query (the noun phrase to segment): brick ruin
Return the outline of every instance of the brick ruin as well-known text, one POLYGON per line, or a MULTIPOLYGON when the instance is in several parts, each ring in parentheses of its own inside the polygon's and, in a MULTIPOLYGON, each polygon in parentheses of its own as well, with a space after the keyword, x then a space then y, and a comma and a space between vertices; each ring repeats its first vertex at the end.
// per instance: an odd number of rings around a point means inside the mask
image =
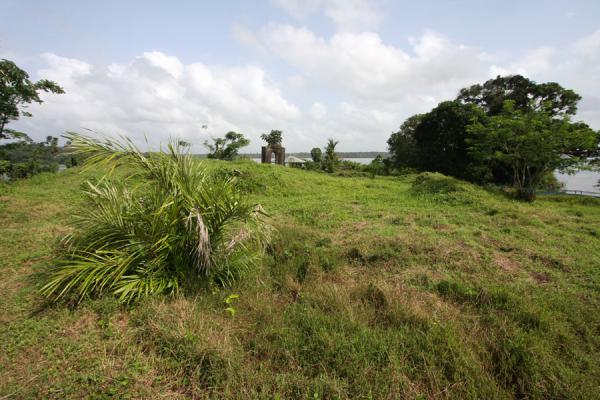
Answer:
POLYGON ((280 145, 272 145, 268 146, 263 146, 261 150, 261 163, 271 164, 272 154, 275 154, 275 164, 284 165, 285 163, 285 148, 280 145))

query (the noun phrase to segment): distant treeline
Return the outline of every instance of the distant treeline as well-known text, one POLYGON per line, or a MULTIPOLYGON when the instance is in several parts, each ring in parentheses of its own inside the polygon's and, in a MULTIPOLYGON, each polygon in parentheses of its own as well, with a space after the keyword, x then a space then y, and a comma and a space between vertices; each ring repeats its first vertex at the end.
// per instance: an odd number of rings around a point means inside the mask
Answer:
MULTIPOLYGON (((337 153, 340 158, 374 158, 380 155, 385 158, 389 157, 389 152, 384 152, 371 151, 369 152, 339 152, 337 153)), ((311 156, 309 152, 300 152, 298 153, 286 153, 289 155, 305 159, 311 159, 311 156)), ((261 153, 243 153, 238 155, 241 157, 248 158, 261 159, 261 153)), ((205 158, 208 156, 205 154, 195 154, 196 157, 205 158)))

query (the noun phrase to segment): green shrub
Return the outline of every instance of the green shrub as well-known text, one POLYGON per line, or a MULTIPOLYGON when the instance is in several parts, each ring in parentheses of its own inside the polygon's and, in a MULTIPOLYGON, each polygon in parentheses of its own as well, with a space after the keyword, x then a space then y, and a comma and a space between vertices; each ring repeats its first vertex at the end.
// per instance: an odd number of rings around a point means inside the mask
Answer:
POLYGON ((168 152, 144 155, 127 139, 122 142, 107 139, 102 142, 81 135, 71 134, 72 146, 80 154, 88 155, 86 165, 109 165, 111 169, 125 165, 135 168, 133 174, 126 179, 115 179, 109 174, 96 183, 88 182, 85 192, 86 204, 75 216, 76 232, 64 239, 65 254, 52 270, 50 279, 41 290, 44 295, 54 299, 71 296, 81 299, 89 295, 112 293, 125 303, 147 296, 159 294, 176 294, 182 287, 194 288, 214 281, 222 285, 228 285, 240 279, 251 268, 261 253, 267 232, 261 218, 263 214, 261 206, 249 203, 233 179, 208 175, 202 164, 198 162, 178 144, 168 145, 168 152))
POLYGON ((430 199, 435 202, 439 203, 455 205, 469 205, 475 203, 478 196, 475 189, 468 184, 454 178, 443 175, 439 173, 424 172, 417 175, 414 180, 411 189, 412 193, 417 196, 430 199))
POLYGON ((267 184, 255 174, 250 171, 243 171, 238 169, 220 168, 213 173, 213 177, 218 181, 223 180, 233 180, 237 186, 242 192, 250 194, 251 193, 264 193, 267 188, 267 184))

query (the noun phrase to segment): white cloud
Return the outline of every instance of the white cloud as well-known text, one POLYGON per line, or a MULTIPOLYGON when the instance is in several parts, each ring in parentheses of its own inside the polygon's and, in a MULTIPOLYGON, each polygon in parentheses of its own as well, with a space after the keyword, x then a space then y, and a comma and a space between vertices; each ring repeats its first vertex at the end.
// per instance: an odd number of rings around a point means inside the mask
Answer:
POLYGON ((291 88, 296 89, 302 89, 306 84, 306 79, 301 75, 294 75, 289 77, 286 81, 287 85, 291 88))
POLYGON ((145 52, 142 57, 151 65, 162 69, 166 71, 174 77, 176 78, 180 78, 184 71, 184 66, 177 58, 173 56, 169 56, 157 51, 151 52, 145 52))
POLYGON ((578 56, 582 58, 582 61, 593 63, 597 67, 600 62, 600 29, 591 34, 580 39, 576 42, 573 47, 574 53, 578 56))
POLYGON ((46 63, 48 68, 40 71, 38 73, 48 79, 61 81, 79 78, 87 76, 92 73, 92 66, 85 62, 76 59, 60 57, 51 53, 43 53, 41 56, 42 60, 46 63))
POLYGON ((600 129, 600 110, 597 106, 600 102, 600 29, 575 41, 570 45, 560 48, 546 46, 531 50, 511 62, 505 62, 505 66, 494 65, 490 69, 491 75, 516 74, 521 74, 539 82, 556 81, 564 87, 572 89, 581 95, 582 99, 578 107, 579 111, 575 119, 580 119, 588 123, 596 129, 600 129))
POLYGON ((321 103, 317 102, 314 102, 310 109, 310 114, 314 119, 319 120, 320 120, 326 117, 327 113, 327 107, 321 103))
POLYGON ((507 66, 503 66, 491 65, 490 70, 492 76, 514 74, 519 74, 527 76, 541 75, 553 69, 553 59, 556 53, 555 49, 551 47, 545 46, 528 52, 521 58, 507 66))
MULTIPOLYGON (((177 58, 158 52, 148 52, 125 64, 112 64, 105 68, 98 68, 79 60, 60 57, 49 53, 41 56, 48 66, 38 72, 37 76, 56 80, 67 92, 62 95, 45 94, 43 105, 32 105, 33 118, 23 119, 17 124, 38 139, 50 134, 55 135, 67 130, 79 131, 83 128, 90 128, 107 134, 128 133, 140 144, 146 134, 152 146, 163 143, 172 135, 200 144, 210 134, 218 136, 229 130, 238 130, 248 135, 258 147, 260 133, 273 128, 284 128, 302 116, 299 109, 284 98, 277 86, 269 80, 262 69, 252 65, 231 67, 211 66, 200 63, 184 65, 177 58), (208 130, 201 127, 208 124, 208 130)), ((199 145, 194 151, 204 151, 199 145)))
POLYGON ((300 19, 304 18, 310 14, 315 12, 321 8, 324 2, 323 0, 272 0, 272 3, 283 10, 287 13, 295 18, 300 19))
POLYGON ((377 33, 337 33, 327 39, 317 36, 306 28, 298 28, 290 25, 270 24, 252 35, 248 30, 244 35, 244 41, 285 60, 305 73, 347 95, 375 101, 397 101, 407 96, 418 94, 441 96, 453 95, 459 86, 487 77, 486 68, 481 64, 479 51, 459 44, 453 43, 439 34, 428 32, 417 38, 411 40, 411 53, 384 43, 377 33))
POLYGON ((272 0, 272 3, 283 10, 296 19, 301 20, 318 11, 322 11, 333 23, 337 30, 342 31, 353 31, 357 32, 373 30, 383 18, 383 14, 379 9, 377 2, 372 0, 272 0))
POLYGON ((334 133, 354 142, 353 150, 360 150, 367 143, 377 143, 372 147, 383 149, 389 133, 398 127, 405 118, 415 113, 426 112, 442 101, 453 99, 460 88, 484 81, 499 74, 522 74, 539 82, 557 81, 567 88, 573 88, 584 97, 577 117, 585 120, 597 129, 600 127, 600 111, 592 106, 600 90, 600 31, 585 37, 568 47, 561 49, 545 46, 527 51, 518 56, 501 56, 455 42, 435 32, 425 32, 421 36, 409 38, 406 49, 386 43, 376 32, 339 32, 327 37, 319 36, 305 27, 271 23, 256 31, 244 31, 243 42, 259 49, 265 55, 280 58, 296 69, 312 83, 342 99, 338 104, 322 104, 328 107, 327 118, 316 119, 319 114, 313 103, 309 113, 314 120, 306 124, 305 130, 315 137, 330 136, 334 133))
POLYGON ((428 111, 441 101, 454 98, 460 88, 483 81, 497 74, 520 73, 540 82, 554 81, 583 95, 578 117, 600 129, 600 31, 594 32, 565 47, 542 46, 518 55, 497 54, 457 43, 438 33, 428 32, 408 39, 405 46, 387 43, 375 32, 339 32, 327 37, 319 36, 307 28, 283 24, 270 24, 257 31, 251 31, 239 26, 233 31, 241 42, 257 48, 266 59, 278 58, 288 64, 280 84, 271 80, 267 71, 257 65, 223 66, 208 65, 200 62, 185 64, 175 57, 158 52, 147 52, 125 63, 113 63, 105 67, 47 53, 41 55, 46 66, 39 71, 36 78, 50 78, 64 86, 67 93, 63 95, 44 94, 45 104, 31 106, 34 118, 21 120, 15 127, 31 133, 37 140, 69 130, 80 130, 85 127, 109 134, 128 133, 140 144, 145 133, 153 148, 173 135, 197 144, 194 151, 204 151, 200 143, 210 135, 219 136, 230 130, 242 131, 253 141, 247 151, 259 151, 259 134, 272 129, 283 129, 287 151, 306 151, 315 146, 322 147, 329 136, 340 140, 340 151, 384 150, 389 136, 409 115, 428 111), (302 109, 290 101, 288 95, 302 105, 302 109))
POLYGON ((384 17, 373 2, 365 0, 332 0, 326 7, 325 14, 331 18, 338 30, 343 31, 366 31, 375 28, 384 17))

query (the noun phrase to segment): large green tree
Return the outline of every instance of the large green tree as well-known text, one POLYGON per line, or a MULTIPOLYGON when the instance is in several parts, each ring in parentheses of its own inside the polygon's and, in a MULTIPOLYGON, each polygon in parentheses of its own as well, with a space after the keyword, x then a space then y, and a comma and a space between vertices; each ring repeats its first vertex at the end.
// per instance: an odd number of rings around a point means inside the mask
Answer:
POLYGON ((556 117, 548 105, 537 110, 533 107, 518 107, 514 101, 506 100, 500 114, 486 118, 474 119, 467 129, 469 136, 467 142, 470 155, 484 163, 497 162, 503 165, 512 172, 512 180, 519 198, 530 201, 534 199, 536 190, 544 177, 556 170, 569 172, 585 166, 589 163, 588 156, 597 153, 600 142, 600 132, 595 132, 586 125, 581 123, 572 124, 568 116, 556 117))
POLYGON ((525 111, 539 111, 544 110, 553 116, 564 115, 574 115, 577 110, 577 104, 582 97, 570 89, 566 89, 554 82, 543 83, 539 84, 521 75, 511 75, 506 77, 499 76, 482 84, 477 84, 460 90, 457 100, 464 103, 475 104, 483 108, 488 115, 497 115, 503 112, 504 102, 508 100, 512 101, 515 109, 525 111))
POLYGON ((415 159, 413 163, 417 169, 425 171, 434 171, 465 179, 478 180, 482 173, 481 168, 474 163, 474 159, 469 155, 466 142, 466 127, 472 119, 484 114, 480 108, 471 104, 465 104, 455 101, 447 101, 441 103, 430 112, 420 117, 418 123, 414 128, 413 135, 415 143, 415 159))
POLYGON ((244 147, 250 144, 250 139, 245 138, 243 134, 232 131, 230 131, 222 138, 213 138, 211 144, 208 140, 204 142, 204 146, 209 150, 208 158, 226 160, 233 160, 238 154, 239 149, 244 147))
MULTIPOLYGON (((427 171, 434 171, 477 182, 493 182, 499 184, 507 184, 513 182, 513 174, 506 164, 494 158, 489 159, 484 162, 479 158, 475 159, 470 152, 466 141, 468 137, 467 128, 473 118, 482 121, 486 118, 502 114, 505 102, 510 101, 514 109, 523 113, 542 112, 553 118, 561 118, 572 115, 577 111, 577 104, 581 97, 576 93, 553 82, 539 84, 520 75, 499 76, 484 83, 471 86, 460 91, 455 101, 443 102, 426 114, 414 115, 405 121, 398 132, 393 133, 388 141, 389 150, 392 155, 392 165, 397 168, 410 167, 427 171)), ((589 148, 577 156, 593 157, 589 148)), ((570 130, 578 130, 578 125, 570 123, 570 130)), ((588 126, 584 124, 579 128, 588 126)))
POLYGON ((64 93, 64 90, 59 86, 55 82, 43 79, 36 82, 31 81, 28 74, 17 66, 14 62, 4 59, 0 60, 0 139, 8 139, 15 138, 28 139, 28 136, 24 133, 7 128, 8 123, 18 119, 22 116, 32 117, 31 113, 25 110, 30 103, 42 103, 40 96, 40 92, 64 93))

